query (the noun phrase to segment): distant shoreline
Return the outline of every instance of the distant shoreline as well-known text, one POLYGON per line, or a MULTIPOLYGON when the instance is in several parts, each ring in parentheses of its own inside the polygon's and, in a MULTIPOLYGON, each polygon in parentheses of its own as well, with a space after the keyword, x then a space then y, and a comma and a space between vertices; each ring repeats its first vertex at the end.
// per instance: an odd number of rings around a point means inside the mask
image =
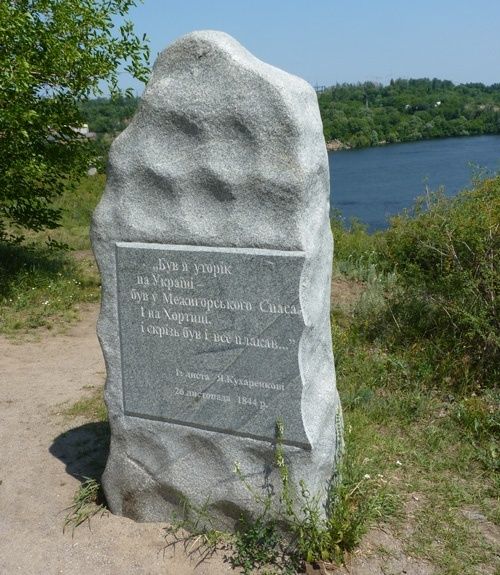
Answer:
POLYGON ((336 151, 348 149, 351 149, 351 147, 336 139, 333 140, 327 141, 326 142, 326 147, 328 151, 336 151))
POLYGON ((444 140, 460 138, 461 139, 493 136, 500 136, 500 133, 484 133, 482 134, 452 135, 448 136, 439 136, 431 138, 425 138, 413 140, 404 140, 391 142, 381 141, 376 144, 368 146, 353 146, 336 139, 325 142, 327 150, 333 152, 347 150, 357 150, 381 147, 382 146, 387 146, 410 143, 427 142, 438 140, 444 140))
MULTIPOLYGON (((387 145, 387 141, 381 141, 374 145, 368 146, 352 146, 345 143, 337 139, 333 139, 335 140, 326 141, 326 147, 328 151, 338 151, 354 149, 363 149, 373 147, 378 147, 383 145, 387 145)), ((396 143, 404 143, 402 142, 393 142, 396 143)), ((425 141, 423 140, 417 140, 420 141, 425 141)), ((436 139, 435 137, 431 139, 436 139)))

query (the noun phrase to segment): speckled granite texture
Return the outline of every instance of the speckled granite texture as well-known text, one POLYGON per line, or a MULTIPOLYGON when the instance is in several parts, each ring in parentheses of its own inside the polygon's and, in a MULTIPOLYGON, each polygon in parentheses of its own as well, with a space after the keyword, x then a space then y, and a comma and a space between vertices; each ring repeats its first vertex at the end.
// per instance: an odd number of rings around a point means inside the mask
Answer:
MULTIPOLYGON (((303 479, 324 505, 341 443, 342 419, 335 381, 329 314, 332 253, 332 240, 329 222, 329 177, 327 156, 316 94, 306 82, 258 60, 231 37, 221 32, 203 31, 185 35, 160 54, 134 119, 112 145, 106 190, 94 214, 91 236, 102 279, 102 306, 97 330, 107 365, 106 399, 112 432, 110 454, 102 482, 111 511, 141 521, 166 521, 179 512, 185 499, 195 506, 209 504, 216 526, 229 527, 244 513, 258 512, 259 505, 234 470, 237 462, 248 484, 261 493, 279 489, 279 478, 274 465, 274 442, 229 433, 125 414, 120 331, 116 244, 121 242, 214 248, 242 248, 255 251, 272 250, 304 254, 297 281, 302 322, 297 350, 301 391, 296 402, 279 401, 275 417, 280 417, 280 405, 300 411, 302 445, 284 445, 293 488, 303 479)), ((151 361, 163 361, 152 352, 151 361)))

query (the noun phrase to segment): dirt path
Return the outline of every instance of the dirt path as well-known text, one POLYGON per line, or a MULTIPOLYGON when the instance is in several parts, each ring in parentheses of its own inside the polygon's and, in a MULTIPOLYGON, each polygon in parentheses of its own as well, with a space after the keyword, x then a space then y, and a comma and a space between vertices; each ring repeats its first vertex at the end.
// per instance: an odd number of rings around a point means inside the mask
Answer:
POLYGON ((146 574, 178 575, 234 573, 221 557, 213 558, 197 567, 197 556, 189 560, 181 549, 167 549, 164 554, 163 524, 138 524, 126 519, 109 514, 92 519, 90 531, 85 525, 76 529, 73 536, 70 528, 63 535, 64 509, 69 506, 80 483, 78 464, 79 448, 92 447, 92 425, 73 419, 69 420, 57 414, 57 405, 66 402, 74 402, 88 393, 88 386, 102 385, 104 378, 104 364, 95 333, 97 307, 92 307, 84 315, 82 321, 64 335, 42 337, 41 342, 16 344, 0 338, 0 574, 46 575, 59 574, 111 575, 146 574))
MULTIPOLYGON (((114 575, 217 575, 234 572, 220 554, 200 563, 198 554, 188 557, 181 547, 164 549, 163 524, 140 524, 109 514, 93 518, 89 528, 85 525, 63 533, 65 509, 70 505, 84 475, 98 477, 106 457, 106 425, 62 416, 61 404, 72 404, 92 392, 88 390, 104 384, 105 370, 101 352, 95 333, 98 306, 91 306, 83 315, 82 321, 62 335, 43 335, 38 342, 14 343, 0 337, 0 574, 47 575, 57 574, 114 575)), ((407 557, 402 550, 402 543, 389 533, 374 529, 367 536, 353 558, 348 569, 338 569, 334 573, 354 575, 430 575, 434 571, 428 563, 407 557), (382 544, 386 552, 380 554, 382 544)))

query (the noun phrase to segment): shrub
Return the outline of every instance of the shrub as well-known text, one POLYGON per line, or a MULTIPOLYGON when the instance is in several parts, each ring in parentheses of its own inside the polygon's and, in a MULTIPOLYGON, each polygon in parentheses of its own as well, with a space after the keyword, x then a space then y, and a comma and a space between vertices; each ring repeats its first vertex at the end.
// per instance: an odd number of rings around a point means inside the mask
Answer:
POLYGON ((334 265, 336 270, 342 274, 352 279, 364 281, 373 275, 378 257, 379 247, 383 240, 383 234, 379 233, 372 235, 368 233, 367 228, 363 223, 355 219, 351 220, 347 226, 340 214, 336 212, 331 221, 331 226, 334 239, 334 265))
POLYGON ((500 337, 498 296, 499 280, 498 257, 500 217, 500 176, 484 181, 453 198, 448 198, 442 193, 429 194, 418 201, 414 209, 392 219, 391 226, 384 235, 384 242, 380 244, 380 263, 384 268, 397 271, 399 289, 389 297, 390 314, 398 328, 399 343, 413 343, 427 341, 445 355, 453 354, 455 375, 464 380, 459 373, 466 374, 468 383, 493 382, 498 375, 500 337))

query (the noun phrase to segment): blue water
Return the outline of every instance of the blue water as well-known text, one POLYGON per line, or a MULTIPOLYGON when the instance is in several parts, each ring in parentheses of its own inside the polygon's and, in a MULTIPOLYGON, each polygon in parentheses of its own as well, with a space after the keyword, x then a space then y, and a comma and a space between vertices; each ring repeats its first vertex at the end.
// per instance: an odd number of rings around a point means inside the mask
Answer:
POLYGON ((367 224, 370 231, 384 229, 388 224, 388 217, 412 206, 416 197, 424 193, 426 184, 432 190, 437 190, 440 186, 444 186, 446 194, 452 195, 469 186, 472 178, 481 170, 485 169, 490 174, 500 169, 500 135, 453 138, 390 145, 358 150, 348 150, 329 153, 331 185, 331 210, 338 209, 347 221, 354 217, 367 224))

